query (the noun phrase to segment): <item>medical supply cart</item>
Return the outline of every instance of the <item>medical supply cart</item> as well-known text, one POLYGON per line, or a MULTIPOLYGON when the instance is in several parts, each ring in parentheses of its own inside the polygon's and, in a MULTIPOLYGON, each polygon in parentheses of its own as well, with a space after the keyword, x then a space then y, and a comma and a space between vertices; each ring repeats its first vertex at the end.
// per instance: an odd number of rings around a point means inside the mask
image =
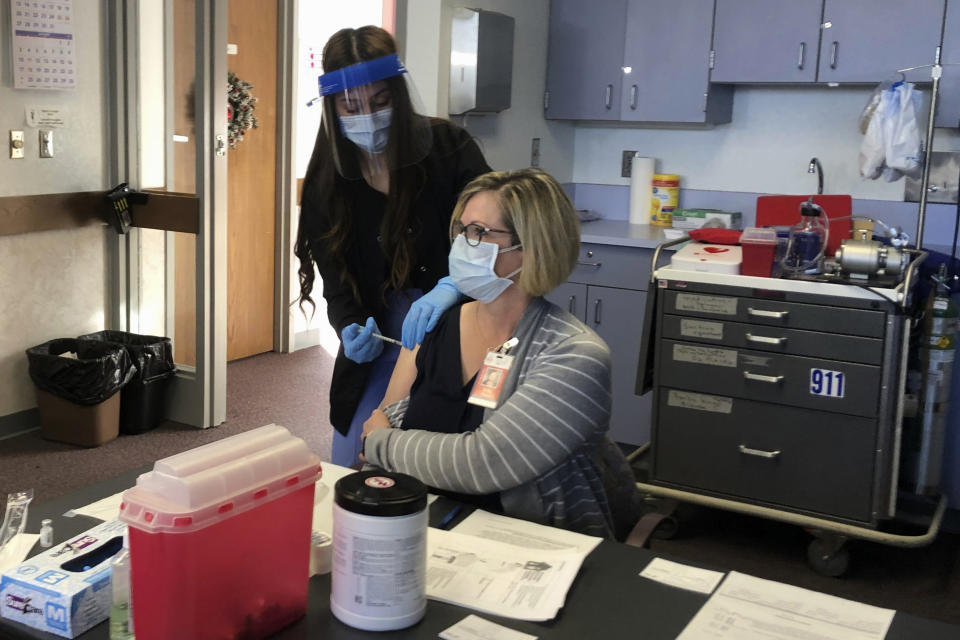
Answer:
POLYGON ((896 514, 898 467, 910 318, 905 313, 919 260, 914 260, 902 281, 892 288, 680 270, 669 266, 658 268, 654 256, 653 277, 657 297, 654 315, 653 400, 649 483, 639 483, 645 493, 801 524, 815 534, 807 555, 815 569, 830 576, 844 573, 849 559, 843 544, 850 537, 906 546, 924 545, 934 537, 946 502, 942 500, 924 536, 891 535, 877 530, 878 525, 896 514))

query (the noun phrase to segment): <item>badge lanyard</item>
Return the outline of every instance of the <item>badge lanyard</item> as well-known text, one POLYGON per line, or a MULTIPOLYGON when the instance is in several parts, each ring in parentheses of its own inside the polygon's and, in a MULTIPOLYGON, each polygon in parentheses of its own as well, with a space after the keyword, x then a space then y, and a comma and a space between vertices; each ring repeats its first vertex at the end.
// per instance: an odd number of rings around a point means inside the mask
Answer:
POLYGON ((515 356, 509 355, 509 351, 518 344, 518 339, 513 337, 495 350, 488 351, 481 367, 477 374, 468 399, 469 403, 487 408, 494 409, 498 407, 501 395, 508 373, 514 362, 515 356))

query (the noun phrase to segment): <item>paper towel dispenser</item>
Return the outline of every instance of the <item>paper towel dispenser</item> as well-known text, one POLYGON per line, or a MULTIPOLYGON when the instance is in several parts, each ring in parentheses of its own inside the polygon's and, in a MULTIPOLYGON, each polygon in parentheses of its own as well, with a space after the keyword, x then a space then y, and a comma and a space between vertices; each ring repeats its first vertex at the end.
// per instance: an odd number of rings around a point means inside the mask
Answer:
POLYGON ((454 115, 476 112, 498 112, 510 107, 511 100, 514 18, 497 12, 462 8, 454 9, 452 20, 449 101, 449 114, 454 115))

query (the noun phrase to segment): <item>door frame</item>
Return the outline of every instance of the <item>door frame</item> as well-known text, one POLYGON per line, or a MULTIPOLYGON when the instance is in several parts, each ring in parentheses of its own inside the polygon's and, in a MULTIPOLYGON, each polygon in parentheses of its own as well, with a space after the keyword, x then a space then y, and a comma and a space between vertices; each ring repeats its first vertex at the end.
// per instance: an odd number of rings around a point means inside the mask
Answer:
MULTIPOLYGON (((227 73, 227 0, 196 0, 195 103, 197 159, 196 182, 200 216, 196 245, 196 367, 178 369, 170 386, 165 414, 167 419, 202 428, 216 426, 226 419, 226 212, 227 190, 225 80, 227 73)), ((139 130, 137 102, 139 0, 106 0, 110 57, 109 104, 111 128, 109 135, 111 185, 126 181, 135 189, 139 188, 139 144, 135 133, 139 130)), ((140 250, 139 231, 134 228, 111 243, 106 324, 120 330, 137 331, 140 250)))

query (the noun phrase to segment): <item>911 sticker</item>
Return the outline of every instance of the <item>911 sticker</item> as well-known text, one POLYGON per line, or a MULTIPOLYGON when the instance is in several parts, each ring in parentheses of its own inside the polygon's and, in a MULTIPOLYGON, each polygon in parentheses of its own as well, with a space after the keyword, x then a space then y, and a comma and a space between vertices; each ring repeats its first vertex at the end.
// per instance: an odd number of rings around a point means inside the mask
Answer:
POLYGON ((820 396, 835 398, 843 398, 845 391, 845 377, 844 372, 821 369, 811 369, 810 374, 810 394, 820 396))

